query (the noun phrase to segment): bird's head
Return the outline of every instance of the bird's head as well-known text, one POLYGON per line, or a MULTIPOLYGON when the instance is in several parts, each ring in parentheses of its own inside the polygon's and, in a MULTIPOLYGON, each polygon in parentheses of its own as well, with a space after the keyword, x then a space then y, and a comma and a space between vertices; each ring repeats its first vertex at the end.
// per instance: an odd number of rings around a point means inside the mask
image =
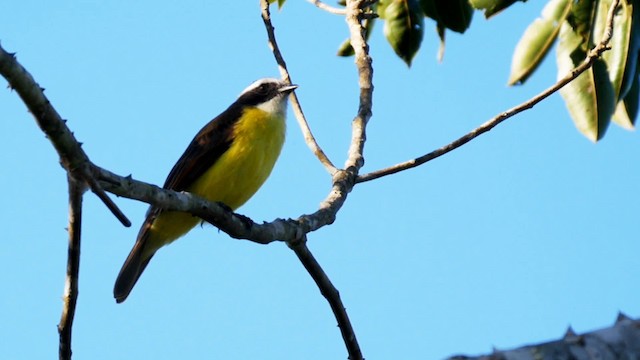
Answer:
POLYGON ((278 79, 272 78, 264 78, 256 81, 247 87, 239 96, 236 102, 244 106, 249 106, 256 107, 271 114, 284 114, 286 107, 286 103, 288 96, 298 86, 290 84, 278 79))

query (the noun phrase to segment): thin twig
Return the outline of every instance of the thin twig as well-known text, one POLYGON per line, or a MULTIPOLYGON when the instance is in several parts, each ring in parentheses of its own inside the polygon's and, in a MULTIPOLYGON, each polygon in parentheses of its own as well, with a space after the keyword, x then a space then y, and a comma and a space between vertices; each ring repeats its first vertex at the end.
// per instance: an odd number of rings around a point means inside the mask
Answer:
POLYGON ((320 290, 322 295, 327 299, 336 318, 344 341, 348 349, 349 355, 349 359, 363 359, 362 354, 356 339, 355 334, 345 308, 340 298, 339 291, 335 288, 326 274, 306 245, 306 235, 303 239, 293 243, 289 243, 290 247, 295 253, 320 290))
POLYGON ((585 71, 591 67, 596 59, 600 57, 602 53, 610 49, 608 45, 612 36, 615 11, 618 5, 620 0, 615 0, 609 10, 607 18, 607 25, 604 31, 602 41, 590 51, 584 61, 556 83, 529 100, 518 105, 496 116, 463 136, 444 146, 422 156, 382 169, 358 176, 355 183, 360 183, 372 180, 396 173, 419 166, 458 148, 481 135, 489 131, 502 122, 528 109, 532 108, 537 104, 556 92, 575 79, 585 71))
POLYGON ((0 73, 7 79, 10 87, 16 91, 35 118, 39 126, 53 145, 60 157, 63 167, 77 179, 87 182, 92 191, 97 195, 122 224, 128 227, 131 223, 93 178, 90 169, 90 161, 81 146, 58 113, 49 102, 42 89, 33 78, 17 61, 14 54, 6 52, 0 45, 0 73))
POLYGON ((131 223, 130 221, 111 199, 97 181, 94 177, 85 175, 83 173, 83 178, 86 180, 88 185, 91 190, 103 203, 118 220, 126 227, 130 227, 131 223))
POLYGON ((72 330, 78 294, 78 283, 80 259, 82 209, 83 185, 75 180, 71 175, 68 176, 69 208, 69 214, 68 237, 69 237, 67 267, 61 319, 58 326, 59 338, 59 360, 67 360, 71 359, 72 353, 71 345, 72 341, 72 330))
MULTIPOLYGON (((311 130, 304 114, 300 103, 295 92, 290 95, 291 101, 291 105, 306 143, 309 148, 312 152, 325 167, 329 174, 334 175, 338 170, 324 152, 317 142, 311 130)), ((269 46, 273 53, 283 78, 291 83, 290 75, 287 69, 286 63, 279 49, 275 36, 275 30, 272 24, 271 20, 268 0, 260 0, 261 10, 261 14, 267 33, 269 46)))
POLYGON ((319 0, 307 0, 311 3, 317 7, 328 12, 332 14, 339 15, 346 15, 346 9, 336 8, 326 4, 319 0))

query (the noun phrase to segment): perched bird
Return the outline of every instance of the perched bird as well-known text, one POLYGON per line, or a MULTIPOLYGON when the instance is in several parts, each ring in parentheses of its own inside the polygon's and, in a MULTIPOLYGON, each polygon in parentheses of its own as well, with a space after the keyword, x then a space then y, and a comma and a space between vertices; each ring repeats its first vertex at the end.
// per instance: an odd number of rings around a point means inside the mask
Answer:
MULTIPOLYGON (((297 86, 275 79, 267 78, 254 82, 242 92, 234 103, 200 130, 170 172, 163 187, 168 189, 193 193, 212 201, 221 202, 234 210, 244 204, 259 188, 270 174, 283 146, 285 135, 285 115, 288 96, 297 86)), ((142 273, 157 250, 184 235, 202 220, 187 213, 163 210, 155 206, 151 206, 141 227, 137 239, 116 280, 114 288, 114 297, 119 304, 126 299, 142 273)))

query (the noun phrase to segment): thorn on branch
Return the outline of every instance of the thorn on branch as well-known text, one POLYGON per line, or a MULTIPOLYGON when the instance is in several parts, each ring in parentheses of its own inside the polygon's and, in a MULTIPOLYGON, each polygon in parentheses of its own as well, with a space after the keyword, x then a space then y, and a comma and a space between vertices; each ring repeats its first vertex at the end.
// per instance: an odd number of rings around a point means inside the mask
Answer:
POLYGON ((628 321, 632 320, 631 318, 624 313, 620 311, 617 316, 615 322, 617 324, 628 321))

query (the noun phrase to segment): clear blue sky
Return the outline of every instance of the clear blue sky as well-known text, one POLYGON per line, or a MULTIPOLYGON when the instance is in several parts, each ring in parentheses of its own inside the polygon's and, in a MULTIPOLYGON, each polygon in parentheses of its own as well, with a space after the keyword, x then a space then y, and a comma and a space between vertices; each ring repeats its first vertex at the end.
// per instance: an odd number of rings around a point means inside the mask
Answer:
MULTIPOLYGON (((558 94, 543 103, 458 150, 417 169, 357 186, 334 224, 309 235, 310 247, 340 291, 367 359, 437 359, 459 353, 475 354, 558 338, 570 324, 578 333, 611 325, 618 311, 640 317, 639 277, 640 146, 638 134, 612 126, 602 142, 595 145, 577 133, 558 94)), ((267 45, 257 1, 214 2, 190 1, 177 5, 147 1, 128 2, 70 1, 51 3, 28 0, 0 4, 0 40, 37 79, 95 163, 116 172, 159 185, 197 130, 226 107, 253 79, 279 75, 267 45)), ((157 254, 127 301, 117 306, 112 297, 113 282, 134 241, 147 205, 124 199, 115 199, 135 225, 124 229, 90 193, 85 198, 80 291, 73 343, 75 359, 346 359, 346 352, 330 309, 292 252, 282 243, 263 246, 232 239, 210 226, 199 228, 157 254)), ((384 40, 380 23, 370 41, 375 70, 374 116, 369 125, 365 172, 392 165, 446 144, 500 112, 529 98, 556 80, 553 55, 524 87, 506 87, 512 51, 521 33, 540 12, 544 2, 519 3, 488 22, 478 12, 466 35, 449 34, 444 63, 435 61, 438 43, 432 23, 428 22, 424 44, 410 70, 395 56, 384 40)), ((57 332, 66 260, 67 180, 54 151, 14 92, 0 90, 0 158, 3 195, 0 277, 5 289, 0 297, 0 351, 5 359, 43 359, 57 357, 57 332)), ((352 60, 333 56, 348 33, 343 18, 320 11, 305 1, 289 0, 282 12, 273 11, 274 25, 306 113, 319 142, 336 164, 344 164, 350 133, 350 122, 357 110, 356 72, 352 60)), ((303 142, 297 124, 290 113, 287 144, 269 181, 240 212, 260 222, 312 212, 329 191, 330 179, 303 142)))

